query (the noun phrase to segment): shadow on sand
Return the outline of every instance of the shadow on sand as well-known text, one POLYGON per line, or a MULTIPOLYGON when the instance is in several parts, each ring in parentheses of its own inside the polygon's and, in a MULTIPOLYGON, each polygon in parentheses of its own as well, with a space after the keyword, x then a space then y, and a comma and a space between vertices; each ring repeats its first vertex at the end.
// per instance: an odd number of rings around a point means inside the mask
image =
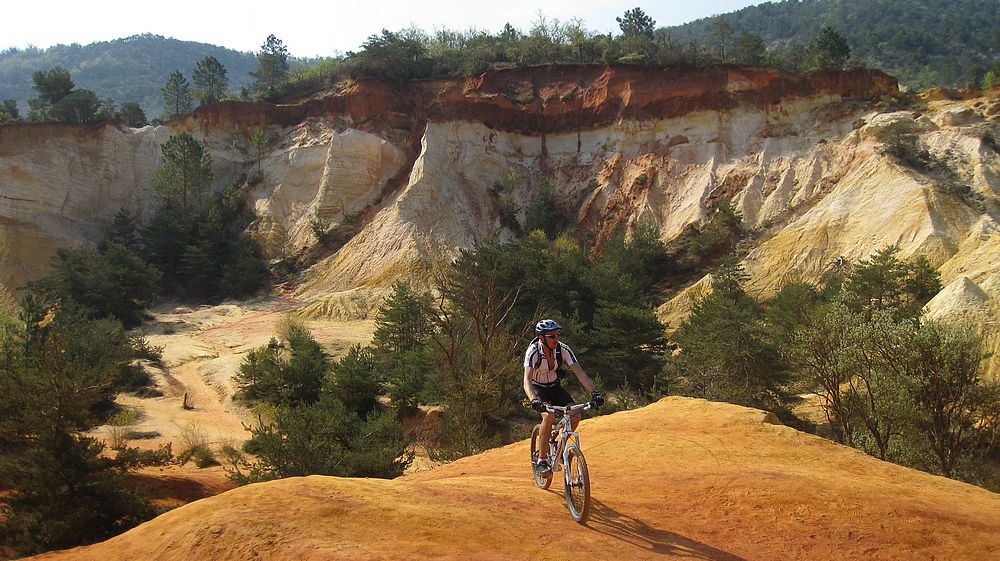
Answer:
POLYGON ((650 526, 643 521, 614 510, 599 500, 592 497, 591 510, 586 527, 636 546, 646 548, 657 554, 715 561, 747 561, 741 557, 674 533, 650 526))

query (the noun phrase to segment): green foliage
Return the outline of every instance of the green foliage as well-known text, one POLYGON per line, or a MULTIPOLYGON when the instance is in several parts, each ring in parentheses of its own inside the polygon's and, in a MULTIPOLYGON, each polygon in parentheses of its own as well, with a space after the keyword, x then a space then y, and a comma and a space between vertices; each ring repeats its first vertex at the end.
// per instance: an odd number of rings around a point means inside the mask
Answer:
POLYGON ((906 319, 918 318, 922 308, 941 288, 938 272, 922 257, 911 263, 902 261, 898 258, 899 246, 893 245, 878 251, 867 259, 862 261, 849 272, 844 289, 844 301, 854 311, 861 312, 867 317, 878 311, 887 311, 897 318, 906 319))
POLYGON ((46 49, 33 48, 19 49, 14 48, 0 51, 0 90, 26 108, 33 94, 31 72, 58 66, 68 69, 79 86, 112 98, 114 103, 137 102, 147 115, 161 115, 164 110, 161 88, 167 76, 175 69, 190 69, 207 56, 213 56, 229 69, 231 86, 237 89, 250 83, 252 79, 248 74, 257 65, 254 55, 208 44, 185 41, 149 34, 145 34, 89 44, 56 45, 46 49))
POLYGON ((660 382, 666 348, 664 337, 664 327, 649 307, 621 304, 605 304, 600 306, 595 314, 593 331, 590 335, 589 355, 594 358, 589 362, 595 372, 600 372, 602 382, 610 388, 633 387, 656 392, 663 389, 660 382))
POLYGON ((408 283, 400 282, 393 286, 393 291, 380 308, 375 320, 373 343, 380 363, 378 367, 384 375, 390 399, 400 409, 413 408, 421 401, 428 402, 430 389, 426 383, 435 365, 431 340, 434 330, 431 313, 432 298, 429 293, 420 293, 412 289, 408 283))
MULTIPOLYGON (((38 94, 37 98, 30 100, 31 111, 28 116, 28 121, 56 121, 82 123, 97 119, 110 117, 110 110, 101 110, 102 103, 92 91, 85 89, 76 89, 68 69, 57 67, 46 71, 37 71, 32 75, 33 87, 38 94)), ((16 103, 13 108, 16 112, 16 103)))
POLYGON ((139 128, 147 125, 148 121, 145 113, 139 104, 134 102, 124 102, 121 107, 116 117, 129 126, 135 128, 139 128))
POLYGON ((43 277, 28 284, 28 289, 51 301, 71 301, 85 309, 91 317, 98 318, 113 316, 130 328, 141 324, 145 308, 149 306, 157 292, 158 284, 161 276, 158 270, 149 266, 128 247, 112 242, 100 250, 84 246, 76 248, 60 248, 53 258, 51 270, 43 277))
POLYGON ((844 38, 832 28, 828 26, 824 26, 810 44, 808 49, 813 60, 815 67, 822 70, 837 69, 842 69, 845 65, 850 56, 850 48, 844 38))
POLYGON ((180 206, 168 201, 158 208, 147 226, 141 231, 145 259, 163 273, 162 292, 182 295, 199 301, 211 301, 231 296, 240 297, 249 295, 260 289, 267 281, 269 273, 256 243, 247 237, 245 232, 248 216, 239 200, 225 195, 228 190, 194 213, 183 212, 180 206))
POLYGON ((543 231, 550 240, 555 239, 565 228, 569 222, 565 212, 558 204, 555 198, 555 191, 553 185, 547 180, 542 180, 534 199, 526 210, 525 221, 525 231, 530 232, 537 230, 543 231))
POLYGON ((10 121, 15 121, 20 120, 20 114, 16 100, 12 99, 5 99, 0 106, 0 124, 10 121))
POLYGON ((982 461, 995 446, 1000 399, 994 384, 981 380, 982 342, 969 326, 957 327, 934 322, 917 322, 912 312, 901 313, 898 295, 925 293, 937 283, 936 273, 922 259, 909 264, 894 261, 891 247, 864 264, 865 273, 852 277, 834 297, 841 301, 813 306, 794 333, 789 359, 800 377, 813 383, 836 440, 859 448, 880 458, 976 482, 982 481, 982 461), (913 270, 925 281, 913 282, 913 270), (924 287, 914 292, 913 285, 924 287))
POLYGON ((281 40, 271 33, 266 39, 257 53, 257 69, 250 74, 255 78, 254 89, 260 99, 272 99, 286 81, 289 68, 287 49, 281 40))
POLYGON ((972 453, 985 436, 980 429, 980 420, 998 407, 998 402, 981 376, 981 362, 985 357, 981 338, 970 327, 958 328, 936 322, 929 322, 922 325, 908 342, 912 349, 912 361, 907 371, 913 378, 912 395, 917 409, 916 428, 925 435, 930 449, 937 461, 937 472, 952 478, 961 460, 972 453))
POLYGON ((743 217, 732 205, 731 201, 723 199, 719 204, 709 221, 696 231, 694 235, 687 238, 684 250, 684 254, 680 259, 680 265, 689 268, 695 268, 712 260, 730 253, 742 234, 740 226, 743 217))
POLYGON ((60 99, 49 108, 48 114, 51 119, 62 122, 81 123, 89 122, 98 118, 102 104, 94 92, 84 89, 76 89, 60 99))
POLYGON ((184 213, 200 210, 203 197, 210 185, 213 178, 211 157, 201 144, 185 131, 181 133, 170 137, 161 148, 162 155, 161 164, 154 174, 153 181, 154 185, 167 203, 177 206, 184 213))
POLYGON ((178 70, 174 70, 170 75, 161 90, 164 104, 163 120, 168 120, 181 115, 189 113, 193 107, 193 97, 191 91, 190 85, 182 73, 178 70))
POLYGON ((501 226, 505 227, 517 234, 521 234, 521 225, 518 220, 517 216, 520 210, 515 201, 515 194, 514 192, 518 185, 520 179, 517 174, 513 169, 509 169, 504 173, 502 177, 494 181, 491 192, 496 198, 498 210, 501 226))
POLYGON ((123 485, 121 473, 132 465, 102 456, 103 445, 81 434, 96 426, 116 393, 125 385, 132 360, 143 358, 145 345, 125 333, 119 322, 110 319, 92 320, 70 303, 49 308, 31 294, 23 300, 20 321, 0 313, 0 479, 8 490, 0 519, 0 542, 19 556, 103 540, 152 517, 154 511, 146 500, 123 485))
POLYGON ((636 7, 631 10, 626 10, 623 17, 615 17, 623 36, 629 37, 638 36, 642 36, 652 40, 655 27, 655 21, 650 17, 639 7, 636 7))
POLYGON ((228 78, 226 69, 221 62, 213 56, 207 56, 199 61, 192 72, 192 80, 194 84, 194 96, 198 101, 200 106, 216 103, 222 100, 228 90, 228 78))
POLYGON ((710 42, 720 62, 729 62, 732 54, 731 47, 734 30, 725 17, 717 16, 712 23, 712 33, 710 38, 710 42))
POLYGON ((345 405, 349 411, 361 418, 366 418, 379 407, 377 399, 382 392, 382 376, 372 348, 355 345, 343 358, 333 364, 329 375, 325 381, 324 394, 333 397, 345 405))
POLYGON ((63 98, 70 94, 76 86, 71 77, 68 69, 60 67, 56 67, 46 71, 37 71, 32 74, 33 88, 38 94, 38 100, 44 104, 53 105, 63 98))
POLYGON ((234 380, 243 399, 290 406, 313 403, 318 400, 329 365, 327 355, 301 322, 293 321, 286 324, 283 335, 283 344, 272 338, 268 345, 249 352, 234 380))
MULTIPOLYGON (((765 2, 726 14, 726 18, 737 32, 757 33, 772 48, 769 54, 770 62, 795 71, 803 71, 814 67, 815 59, 807 55, 805 47, 827 26, 839 30, 850 49, 853 58, 867 66, 878 68, 898 77, 904 85, 918 89, 939 86, 966 86, 973 74, 978 82, 984 70, 994 63, 1000 48, 1000 14, 993 0, 930 0, 917 3, 877 0, 861 3, 850 0, 831 0, 803 2, 784 0, 780 2, 765 2)), ((704 18, 680 26, 658 30, 675 45, 706 44, 712 35, 714 18, 704 18)))
POLYGON ((254 159, 257 175, 262 177, 261 163, 264 155, 270 143, 270 138, 262 127, 258 126, 253 129, 248 137, 248 141, 251 153, 254 159))
POLYGON ((361 46, 359 53, 348 53, 351 60, 350 68, 356 73, 398 82, 426 76, 431 66, 427 55, 426 38, 417 30, 405 30, 398 32, 393 32, 383 29, 380 34, 370 36, 361 46))
POLYGON ((746 276, 738 266, 725 265, 713 274, 712 292, 696 304, 690 317, 681 324, 673 338, 681 348, 672 365, 679 389, 685 394, 766 409, 776 409, 788 402, 790 397, 786 388, 791 379, 789 366, 779 350, 779 343, 768 328, 762 306, 746 293, 741 286, 746 276))
POLYGON ((763 39, 759 34, 745 31, 737 37, 734 47, 734 62, 747 65, 761 65, 765 63, 767 59, 767 49, 763 39))
POLYGON ((360 418, 337 399, 325 397, 315 403, 293 407, 283 407, 278 409, 273 423, 264 423, 251 429, 252 437, 251 442, 256 460, 250 461, 241 454, 229 454, 234 461, 230 475, 238 484, 249 483, 281 478, 316 474, 349 477, 395 477, 401 474, 412 458, 406 451, 401 423, 390 413, 376 412, 366 418, 360 418))

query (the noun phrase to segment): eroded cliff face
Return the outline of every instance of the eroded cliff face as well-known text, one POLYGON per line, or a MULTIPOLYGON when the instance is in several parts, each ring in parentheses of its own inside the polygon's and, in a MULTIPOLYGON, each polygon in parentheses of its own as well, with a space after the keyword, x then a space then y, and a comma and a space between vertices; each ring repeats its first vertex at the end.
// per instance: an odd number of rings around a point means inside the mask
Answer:
MULTIPOLYGON (((511 236, 500 224, 494 182, 512 170, 519 178, 512 197, 523 210, 534 199, 543 177, 553 183, 558 201, 577 215, 579 232, 599 241, 616 227, 653 220, 665 241, 710 218, 720 200, 731 199, 757 236, 745 263, 754 292, 766 296, 787 280, 818 280, 841 257, 856 261, 887 245, 900 244, 903 256, 924 255, 940 268, 944 283, 980 287, 990 308, 1000 272, 996 215, 1000 170, 995 147, 984 141, 984 133, 997 130, 997 99, 931 102, 923 111, 885 111, 873 101, 897 90, 893 78, 874 71, 834 72, 797 76, 766 68, 621 67, 563 66, 498 71, 464 79, 417 82, 395 88, 372 80, 350 82, 301 103, 286 105, 225 103, 203 108, 163 127, 135 130, 111 126, 0 126, 0 281, 12 288, 39 274, 56 246, 95 241, 119 206, 144 214, 156 202, 149 185, 162 142, 183 129, 202 140, 214 158, 217 188, 248 175, 255 164, 246 138, 259 125, 269 133, 268 151, 260 163, 262 180, 244 191, 259 216, 253 230, 270 257, 313 263, 294 284, 295 295, 307 303, 306 313, 346 318, 371 315, 395 279, 426 281, 436 262, 487 238, 511 236), (971 186, 974 196, 947 189, 883 156, 875 133, 899 119, 913 124, 927 145, 971 186), (350 222, 358 233, 342 247, 317 252, 314 229, 350 222)), ((711 283, 706 278, 659 309, 674 327, 711 283)))

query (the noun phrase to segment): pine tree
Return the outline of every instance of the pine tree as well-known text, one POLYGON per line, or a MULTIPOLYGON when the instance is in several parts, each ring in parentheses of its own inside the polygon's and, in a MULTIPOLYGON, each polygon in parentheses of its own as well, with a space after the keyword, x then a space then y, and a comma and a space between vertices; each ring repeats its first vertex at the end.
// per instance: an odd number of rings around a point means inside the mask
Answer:
POLYGON ((829 26, 824 26, 814 39, 809 48, 815 67, 819 69, 843 69, 850 55, 850 48, 844 38, 829 26))
POLYGON ((256 79, 254 86, 258 97, 266 99, 275 95, 280 87, 286 80, 289 67, 287 60, 288 52, 282 41, 272 34, 268 36, 257 55, 258 63, 258 69, 250 74, 256 79))
POLYGON ((193 102, 190 86, 187 80, 179 70, 175 70, 170 76, 168 80, 161 90, 164 101, 164 120, 168 120, 177 116, 185 114, 191 111, 193 102))
POLYGON ((192 73, 192 77, 195 88, 195 94, 200 106, 219 102, 228 90, 228 80, 226 68, 214 57, 208 56, 198 62, 192 73))

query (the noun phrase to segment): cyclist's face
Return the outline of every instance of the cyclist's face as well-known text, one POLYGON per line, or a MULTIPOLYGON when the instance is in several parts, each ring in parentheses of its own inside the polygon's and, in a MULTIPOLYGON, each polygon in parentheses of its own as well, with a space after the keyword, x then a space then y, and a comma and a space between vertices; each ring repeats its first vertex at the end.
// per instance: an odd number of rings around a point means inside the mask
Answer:
POLYGON ((543 341, 546 345, 554 348, 558 343, 560 335, 560 331, 554 331, 541 335, 543 341))

